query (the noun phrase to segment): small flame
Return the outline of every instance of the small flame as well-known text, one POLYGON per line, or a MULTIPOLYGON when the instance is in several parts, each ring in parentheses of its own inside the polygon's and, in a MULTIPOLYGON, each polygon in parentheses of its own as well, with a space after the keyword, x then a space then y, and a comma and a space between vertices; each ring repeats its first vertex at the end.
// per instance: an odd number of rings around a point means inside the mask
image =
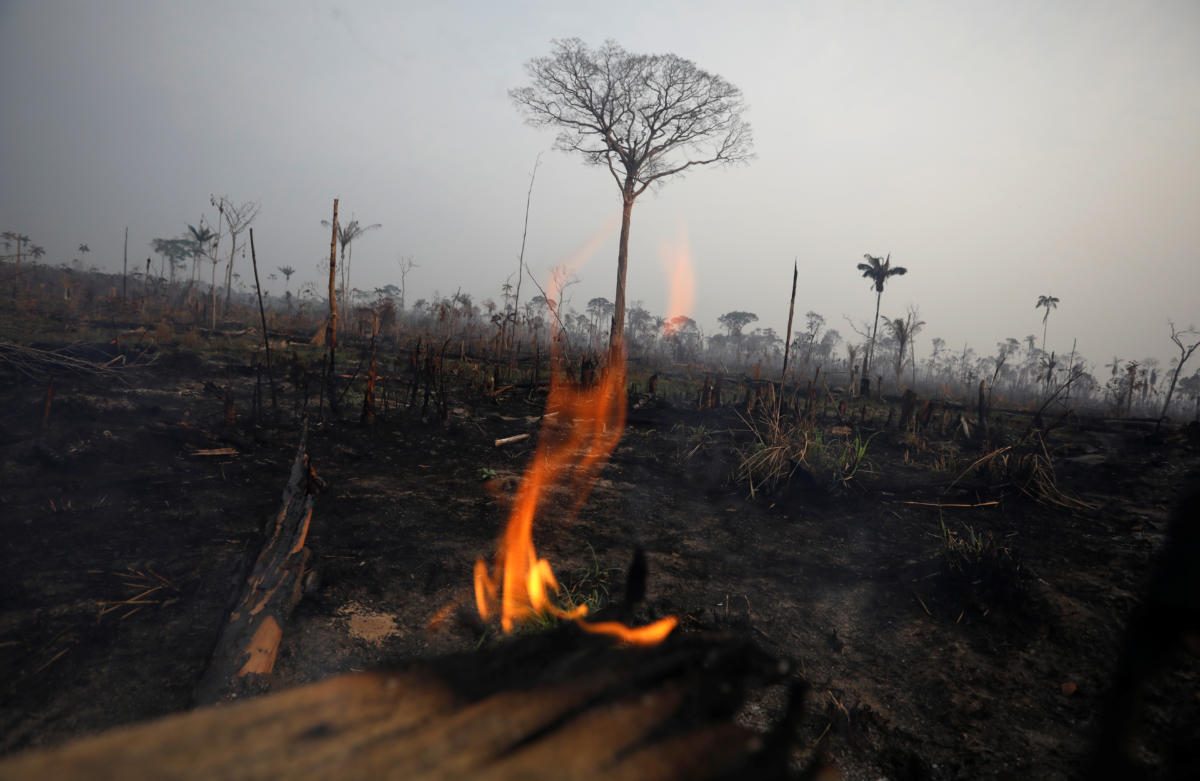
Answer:
MULTIPOLYGON (((502 630, 510 633, 517 623, 545 614, 576 622, 588 632, 610 635, 632 645, 652 645, 662 641, 678 622, 673 616, 637 629, 613 622, 588 623, 586 604, 564 611, 550 597, 561 589, 548 561, 538 556, 532 540, 533 522, 546 491, 553 486, 565 486, 574 502, 569 514, 573 518, 587 498, 595 480, 621 437, 626 413, 624 356, 617 356, 591 387, 580 387, 564 379, 560 370, 552 372, 550 393, 538 446, 521 482, 491 569, 482 558, 475 563, 474 582, 477 610, 485 621, 498 613, 502 630)), ((556 368, 559 362, 556 349, 552 361, 556 368)))

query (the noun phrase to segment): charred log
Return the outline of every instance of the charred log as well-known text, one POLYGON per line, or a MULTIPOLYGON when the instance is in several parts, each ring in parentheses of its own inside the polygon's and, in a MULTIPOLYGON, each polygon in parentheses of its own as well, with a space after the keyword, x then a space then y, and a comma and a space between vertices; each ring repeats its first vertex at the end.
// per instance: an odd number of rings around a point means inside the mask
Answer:
POLYGON ((735 724, 734 716, 754 690, 790 677, 790 668, 747 643, 693 636, 676 638, 650 649, 620 649, 569 626, 557 632, 517 639, 496 649, 445 657, 399 671, 352 674, 238 704, 199 710, 73 742, 61 748, 31 752, 0 762, 0 776, 67 779, 103 777, 244 778, 631 778, 803 778, 789 768, 792 738, 803 695, 802 686, 794 684, 788 712, 766 736, 735 724))
POLYGON ((302 582, 309 556, 305 543, 312 514, 313 498, 309 489, 316 479, 308 464, 305 427, 283 496, 283 504, 276 517, 268 538, 257 558, 238 601, 230 614, 214 649, 209 666, 199 682, 195 694, 195 703, 204 705, 263 688, 267 676, 272 672, 284 624, 301 597, 302 582))

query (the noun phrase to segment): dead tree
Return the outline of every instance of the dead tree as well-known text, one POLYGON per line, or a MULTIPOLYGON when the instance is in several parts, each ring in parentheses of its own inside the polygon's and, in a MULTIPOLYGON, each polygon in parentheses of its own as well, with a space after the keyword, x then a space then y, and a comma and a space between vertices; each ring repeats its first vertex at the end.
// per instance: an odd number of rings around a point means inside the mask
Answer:
POLYGON ((634 55, 611 41, 592 51, 580 39, 555 40, 551 56, 531 59, 525 67, 533 83, 508 93, 531 124, 558 127, 557 149, 582 153, 588 164, 607 167, 622 195, 622 214, 614 311, 610 335, 610 358, 623 355, 627 262, 632 207, 636 198, 652 185, 695 166, 749 161, 752 144, 751 126, 742 119, 744 105, 741 90, 720 77, 706 72, 690 61, 674 55, 634 55))
POLYGON ((227 222, 227 230, 231 239, 230 255, 225 275, 225 288, 224 311, 227 317, 230 304, 232 276, 235 257, 238 247, 238 236, 247 229, 256 217, 261 205, 256 202, 246 202, 240 205, 235 205, 226 195, 219 198, 213 196, 211 202, 224 216, 227 222))
POLYGON ((337 334, 338 312, 336 290, 337 246, 339 233, 338 218, 338 199, 335 197, 333 205, 333 218, 330 224, 332 229, 329 269, 329 277, 328 290, 330 314, 326 329, 326 339, 328 347, 328 362, 325 393, 329 396, 331 412, 337 414, 335 386, 336 340, 337 334))
POLYGON ((1196 336, 1199 332, 1193 327, 1181 331, 1177 331, 1174 323, 1169 321, 1171 332, 1171 338, 1178 348, 1180 352, 1159 419, 1156 429, 1166 417, 1176 384, 1183 367, 1192 354, 1200 345, 1200 340, 1186 346, 1182 338, 1186 335, 1196 336))

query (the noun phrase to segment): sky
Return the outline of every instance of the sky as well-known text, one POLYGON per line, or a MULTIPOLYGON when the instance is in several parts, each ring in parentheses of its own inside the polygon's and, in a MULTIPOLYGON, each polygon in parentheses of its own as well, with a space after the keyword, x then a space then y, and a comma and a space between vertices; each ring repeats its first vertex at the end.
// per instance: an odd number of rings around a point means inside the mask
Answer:
POLYGON ((400 283, 400 258, 418 264, 407 276, 408 301, 462 291, 499 301, 501 285, 516 271, 531 173, 539 156, 529 215, 525 262, 544 283, 552 266, 571 262, 580 282, 568 290, 574 308, 614 293, 620 199, 611 175, 553 147, 554 131, 526 125, 507 92, 528 83, 525 62, 550 53, 553 39, 577 37, 595 47, 610 38, 631 52, 678 54, 742 89, 757 154, 746 166, 694 169, 641 196, 633 209, 627 298, 661 315, 668 306, 668 261, 685 247, 694 272, 694 300, 687 312, 706 333, 718 333, 717 316, 736 309, 758 313, 760 326, 785 332, 792 263, 798 263, 797 324, 813 309, 844 335, 874 314, 874 289, 854 268, 867 254, 890 257, 909 272, 887 282, 881 314, 896 317, 914 305, 927 325, 916 345, 921 359, 934 336, 988 355, 1002 339, 1042 333, 1041 294, 1061 299, 1048 322, 1048 348, 1066 354, 1074 341, 1091 362, 1176 355, 1166 321, 1200 326, 1200 8, 1197 2, 623 2, 253 2, 0 0, 0 228, 29 234, 53 266, 78 257, 77 244, 89 244, 88 264, 119 271, 127 225, 131 259, 145 259, 152 238, 178 236, 203 216, 215 223, 210 195, 261 203, 254 239, 262 267, 295 266, 292 286, 317 278, 334 196, 342 218, 383 225, 354 243, 352 285, 365 289, 400 283))

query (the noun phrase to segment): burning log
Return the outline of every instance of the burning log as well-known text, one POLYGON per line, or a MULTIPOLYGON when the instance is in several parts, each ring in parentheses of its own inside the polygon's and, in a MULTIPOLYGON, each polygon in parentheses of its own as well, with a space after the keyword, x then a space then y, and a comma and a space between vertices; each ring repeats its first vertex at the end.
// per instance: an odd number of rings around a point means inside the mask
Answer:
POLYGON ((789 674, 789 667, 744 642, 696 637, 679 638, 650 649, 620 649, 569 626, 553 633, 524 637, 493 649, 417 663, 402 671, 342 675, 323 682, 235 704, 198 710, 76 741, 61 748, 31 752, 0 762, 0 777, 39 777, 61 779, 142 777, 203 778, 567 778, 789 778, 790 739, 801 698, 796 688, 787 713, 765 737, 735 724, 732 718, 758 687, 778 682, 789 674))
POLYGON ((242 593, 220 635, 207 670, 196 688, 195 699, 198 704, 209 704, 259 688, 263 677, 272 673, 284 623, 301 597, 302 578, 309 556, 305 543, 312 514, 313 500, 307 489, 312 476, 306 453, 306 425, 283 496, 283 504, 276 518, 269 538, 262 549, 245 584, 242 593))

